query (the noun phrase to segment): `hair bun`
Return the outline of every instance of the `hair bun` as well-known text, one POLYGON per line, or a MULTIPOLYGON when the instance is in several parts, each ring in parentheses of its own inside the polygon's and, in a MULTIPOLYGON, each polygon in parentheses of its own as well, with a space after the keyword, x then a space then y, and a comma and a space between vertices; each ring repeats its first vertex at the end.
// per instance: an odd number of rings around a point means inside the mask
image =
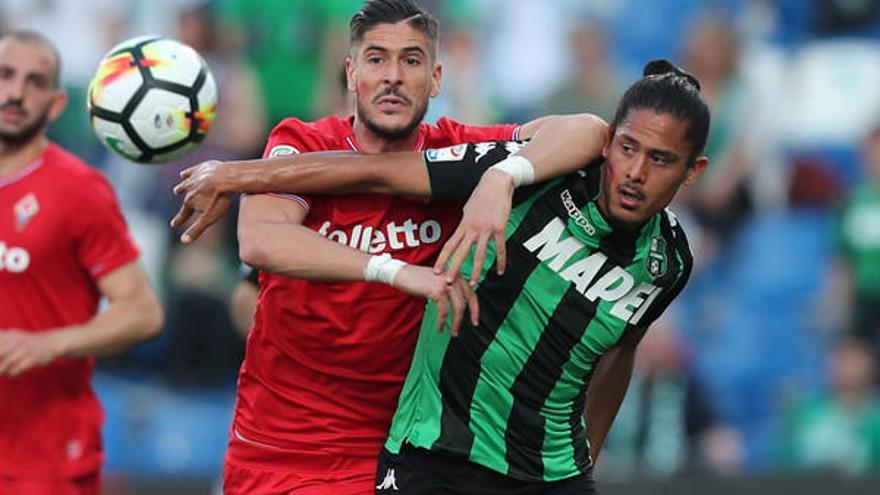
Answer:
POLYGON ((676 76, 683 77, 699 91, 702 89, 698 81, 694 76, 675 65, 671 62, 665 59, 657 59, 648 62, 643 69, 643 77, 658 76, 669 74, 673 74, 676 76))

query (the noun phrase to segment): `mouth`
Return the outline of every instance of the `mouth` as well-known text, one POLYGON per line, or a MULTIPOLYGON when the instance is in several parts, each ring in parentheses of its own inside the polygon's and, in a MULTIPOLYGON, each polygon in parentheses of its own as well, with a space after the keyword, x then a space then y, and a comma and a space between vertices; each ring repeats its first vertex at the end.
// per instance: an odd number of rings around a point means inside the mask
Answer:
POLYGON ((401 109, 409 105, 409 100, 405 98, 400 96, 390 95, 386 95, 381 97, 376 100, 376 104, 380 109, 389 111, 393 111, 401 109))
POLYGON ((620 186, 618 189, 618 197, 621 205, 624 209, 631 210, 635 210, 645 202, 644 194, 640 190, 625 186, 620 186))

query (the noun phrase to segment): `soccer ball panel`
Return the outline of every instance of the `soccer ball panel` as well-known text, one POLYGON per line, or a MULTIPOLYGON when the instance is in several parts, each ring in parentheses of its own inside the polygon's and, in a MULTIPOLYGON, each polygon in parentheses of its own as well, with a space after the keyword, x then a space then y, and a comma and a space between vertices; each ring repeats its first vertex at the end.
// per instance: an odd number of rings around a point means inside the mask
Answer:
POLYGON ((142 152, 138 148, 131 140, 122 125, 118 123, 109 121, 99 117, 92 116, 92 124, 96 132, 100 137, 103 144, 112 150, 131 160, 137 160, 142 156, 142 152))
POLYGON ((159 36, 155 35, 145 35, 132 38, 119 43, 109 50, 108 55, 116 52, 122 50, 129 50, 140 44, 141 44, 149 40, 154 40, 163 39, 159 36))
POLYGON ((203 65, 202 59, 195 50, 184 44, 168 39, 162 39, 143 46, 142 50, 145 58, 143 65, 150 68, 150 71, 154 78, 188 86, 193 86, 203 65))
POLYGON ((218 97, 217 92, 217 87, 212 75, 208 71, 204 83, 199 91, 197 98, 199 105, 196 115, 199 121, 198 133, 202 135, 207 134, 216 117, 216 106, 218 97))
POLYGON ((143 83, 143 79, 137 66, 133 56, 130 52, 123 52, 103 60, 97 69, 97 73, 90 85, 89 92, 88 104, 114 112, 122 112, 126 104, 135 94, 138 89, 143 83))
POLYGON ((187 139, 190 132, 191 122, 187 115, 191 110, 190 100, 185 96, 161 89, 151 88, 138 104, 130 118, 131 123, 140 138, 149 146, 154 149, 166 147, 187 139))

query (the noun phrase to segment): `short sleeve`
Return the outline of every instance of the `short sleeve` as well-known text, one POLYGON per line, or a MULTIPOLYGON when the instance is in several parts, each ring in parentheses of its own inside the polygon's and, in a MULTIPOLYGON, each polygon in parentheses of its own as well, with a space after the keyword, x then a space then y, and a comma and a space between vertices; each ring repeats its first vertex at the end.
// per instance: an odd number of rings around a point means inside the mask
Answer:
MULTIPOLYGON (((283 120, 276 126, 270 134, 262 158, 269 158, 313 151, 320 151, 326 149, 322 142, 312 133, 306 123, 294 118, 283 120)), ((311 198, 307 195, 277 192, 273 195, 297 202, 307 213, 311 205, 311 198)))
POLYGON ((104 177, 96 174, 87 180, 79 189, 79 194, 72 206, 75 210, 70 223, 75 241, 77 259, 95 280, 136 259, 139 253, 129 234, 126 223, 113 190, 104 177))

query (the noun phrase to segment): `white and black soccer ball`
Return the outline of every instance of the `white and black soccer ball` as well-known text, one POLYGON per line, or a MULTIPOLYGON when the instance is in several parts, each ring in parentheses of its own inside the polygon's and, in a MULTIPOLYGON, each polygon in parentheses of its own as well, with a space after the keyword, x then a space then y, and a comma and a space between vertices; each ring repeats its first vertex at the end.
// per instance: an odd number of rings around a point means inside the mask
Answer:
POLYGON ((175 159, 192 150, 206 135, 215 117, 217 97, 217 87, 210 70, 200 55, 191 47, 173 39, 153 36, 146 36, 128 40, 112 48, 101 61, 88 89, 88 107, 91 123, 100 141, 112 150, 131 160, 143 163, 160 163, 175 159))

